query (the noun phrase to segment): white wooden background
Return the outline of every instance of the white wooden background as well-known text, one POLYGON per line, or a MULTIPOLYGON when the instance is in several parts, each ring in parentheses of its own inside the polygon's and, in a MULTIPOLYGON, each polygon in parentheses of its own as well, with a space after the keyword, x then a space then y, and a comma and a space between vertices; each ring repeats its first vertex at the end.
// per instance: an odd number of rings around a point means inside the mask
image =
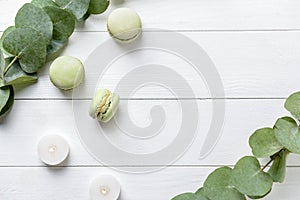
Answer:
MULTIPOLYGON (((300 11, 300 1, 295 0, 149 0, 112 0, 112 5, 104 15, 89 18, 86 23, 78 25, 76 30, 63 54, 77 57, 84 61, 95 48, 109 37, 105 28, 105 22, 109 13, 115 8, 124 6, 133 8, 140 14, 145 28, 159 28, 175 30, 189 37, 203 47, 212 59, 221 75, 224 84, 226 96, 226 119, 222 136, 213 152, 203 160, 199 160, 199 150, 204 138, 200 133, 191 147, 182 158, 168 168, 154 173, 138 175, 119 172, 102 166, 89 155, 82 146, 76 133, 72 112, 71 93, 58 91, 50 82, 47 73, 49 65, 41 71, 38 83, 17 91, 15 104, 13 110, 0 126, 0 200, 7 200, 88 200, 88 184, 94 176, 103 173, 115 174, 122 184, 121 200, 163 200, 168 199, 181 192, 194 191, 202 184, 208 174, 217 167, 223 165, 233 165, 241 156, 251 154, 247 139, 256 128, 273 125, 275 119, 288 113, 283 108, 284 99, 291 93, 300 89, 300 11), (61 130, 70 143, 71 149, 70 157, 62 168, 48 168, 38 160, 36 149, 37 141, 45 131, 53 128, 61 130)), ((287 178, 283 184, 275 184, 272 193, 265 199, 277 199, 294 200, 300 196, 300 156, 291 155, 288 160, 287 178)), ((133 105, 131 111, 135 119, 139 119, 141 123, 147 123, 148 116, 138 110, 148 109, 155 104, 172 105, 174 101, 165 99, 168 95, 153 88, 149 88, 137 94, 138 98, 131 101, 133 105)), ((0 0, 0 31, 13 24, 14 17, 17 11, 27 0, 0 0)), ((120 75, 115 72, 106 75, 106 88, 119 81, 120 75)), ((211 99, 197 100, 204 114, 211 99)), ((197 88, 197 78, 190 76, 189 81, 197 88)), ((200 90, 196 97, 206 97, 200 90)))

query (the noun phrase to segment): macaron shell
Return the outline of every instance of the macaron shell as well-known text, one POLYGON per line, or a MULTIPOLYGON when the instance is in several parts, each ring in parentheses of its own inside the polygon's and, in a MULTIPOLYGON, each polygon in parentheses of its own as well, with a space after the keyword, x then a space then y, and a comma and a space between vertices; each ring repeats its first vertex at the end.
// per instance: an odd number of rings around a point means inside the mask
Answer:
POLYGON ((99 105, 101 105, 102 102, 106 96, 109 91, 107 89, 103 88, 102 88, 98 90, 94 97, 89 109, 89 115, 93 118, 97 117, 95 115, 95 114, 99 105))
POLYGON ((103 114, 103 117, 101 121, 106 123, 107 122, 113 117, 117 110, 118 109, 119 101, 120 98, 119 95, 113 93, 112 95, 111 102, 110 106, 105 114, 103 114))
POLYGON ((137 31, 134 31, 138 33, 132 33, 134 32, 133 30, 131 31, 124 32, 118 35, 120 36, 121 37, 116 36, 111 33, 109 29, 108 30, 108 31, 111 36, 112 37, 117 41, 121 43, 129 43, 136 39, 141 34, 141 30, 143 29, 137 29, 137 31), (125 39, 120 39, 122 38, 127 38, 125 39), (129 35, 127 36, 124 35, 129 35))
POLYGON ((111 35, 119 41, 126 42, 126 41, 130 41, 136 38, 141 32, 142 25, 141 20, 139 16, 134 10, 127 8, 120 8, 113 11, 108 18, 107 25, 108 30, 111 35))
POLYGON ((84 68, 82 63, 81 62, 81 61, 76 58, 69 56, 62 56, 53 61, 53 62, 50 67, 49 72, 50 79, 53 84, 57 87, 61 89, 66 90, 72 89, 76 87, 83 81, 85 74, 84 68))

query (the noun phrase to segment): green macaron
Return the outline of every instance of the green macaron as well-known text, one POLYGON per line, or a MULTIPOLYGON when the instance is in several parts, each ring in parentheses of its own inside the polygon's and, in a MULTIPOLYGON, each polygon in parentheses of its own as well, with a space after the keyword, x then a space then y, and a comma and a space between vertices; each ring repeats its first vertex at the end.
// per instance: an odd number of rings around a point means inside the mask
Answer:
POLYGON ((108 122, 114 115, 118 107, 119 103, 119 95, 112 93, 109 90, 102 88, 98 90, 93 99, 89 109, 89 114, 92 118, 96 118, 99 121, 104 122, 108 122))
POLYGON ((83 81, 85 73, 83 64, 82 64, 80 60, 74 57, 70 56, 61 56, 54 60, 50 67, 49 72, 50 79, 53 84, 57 87, 64 90, 68 90, 72 89, 76 87, 83 81))
POLYGON ((107 27, 108 31, 113 38, 120 42, 130 42, 137 38, 140 34, 142 29, 142 23, 140 18, 138 14, 133 10, 129 8, 119 8, 115 10, 109 15, 107 22, 107 27))

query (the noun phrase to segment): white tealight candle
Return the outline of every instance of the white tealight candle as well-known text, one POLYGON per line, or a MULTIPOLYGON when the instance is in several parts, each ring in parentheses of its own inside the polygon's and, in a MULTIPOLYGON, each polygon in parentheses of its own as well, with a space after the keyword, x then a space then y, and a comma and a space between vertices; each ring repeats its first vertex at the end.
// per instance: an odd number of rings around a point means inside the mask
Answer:
POLYGON ((69 146, 65 139, 61 136, 53 134, 48 134, 50 135, 46 135, 41 138, 38 144, 38 153, 40 160, 46 164, 51 166, 60 164, 61 163, 66 159, 69 153, 69 146))
POLYGON ((121 187, 118 181, 113 176, 109 175, 100 175, 92 180, 90 186, 90 196, 91 200, 117 200, 120 194, 121 188, 121 187))

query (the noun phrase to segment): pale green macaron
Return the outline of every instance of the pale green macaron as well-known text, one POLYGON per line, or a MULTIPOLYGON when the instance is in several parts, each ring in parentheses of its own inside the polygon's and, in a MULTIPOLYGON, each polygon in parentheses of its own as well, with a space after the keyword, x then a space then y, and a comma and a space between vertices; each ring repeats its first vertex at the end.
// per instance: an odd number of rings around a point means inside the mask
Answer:
POLYGON ((104 122, 108 122, 114 115, 117 110, 119 103, 119 95, 112 93, 109 90, 102 88, 99 90, 98 90, 93 99, 89 109, 89 114, 92 118, 96 118, 99 121, 104 122))
POLYGON ((84 79, 85 74, 84 67, 81 61, 78 59, 74 57, 70 56, 63 56, 56 58, 52 63, 49 70, 49 74, 51 82, 57 87, 64 90, 69 90, 74 88, 78 86, 84 79))
POLYGON ((119 8, 115 10, 109 15, 107 22, 107 28, 110 35, 118 41, 123 42, 129 42, 137 38, 140 34, 142 30, 142 23, 140 18, 138 14, 133 10, 129 8, 119 8))

